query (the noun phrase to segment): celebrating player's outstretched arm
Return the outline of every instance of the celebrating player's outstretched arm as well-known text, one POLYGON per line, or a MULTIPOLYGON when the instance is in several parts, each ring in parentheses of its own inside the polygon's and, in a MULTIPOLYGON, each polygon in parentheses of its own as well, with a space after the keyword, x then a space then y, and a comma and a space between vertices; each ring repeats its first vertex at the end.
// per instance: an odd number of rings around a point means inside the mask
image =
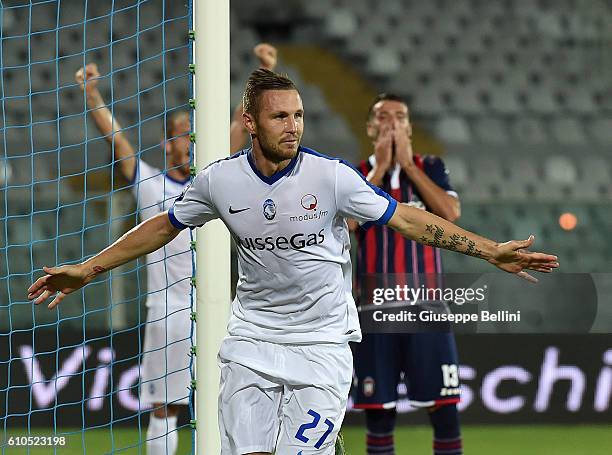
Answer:
POLYGON ((167 212, 162 212, 131 229, 111 245, 93 257, 79 264, 56 267, 44 267, 43 270, 47 273, 28 288, 28 299, 33 300, 35 304, 40 304, 49 297, 57 294, 53 300, 48 306, 51 309, 61 302, 66 295, 86 285, 98 275, 158 249, 170 242, 181 232, 170 223, 167 212))
POLYGON ((406 237, 413 239, 421 243, 449 250, 484 259, 504 271, 515 274, 532 282, 537 282, 536 278, 528 274, 525 269, 548 273, 559 266, 556 256, 548 254, 526 251, 534 242, 533 236, 526 240, 520 241, 515 240, 503 243, 498 243, 465 230, 454 224, 426 211, 403 204, 398 204, 394 214, 389 221, 388 225, 406 237))

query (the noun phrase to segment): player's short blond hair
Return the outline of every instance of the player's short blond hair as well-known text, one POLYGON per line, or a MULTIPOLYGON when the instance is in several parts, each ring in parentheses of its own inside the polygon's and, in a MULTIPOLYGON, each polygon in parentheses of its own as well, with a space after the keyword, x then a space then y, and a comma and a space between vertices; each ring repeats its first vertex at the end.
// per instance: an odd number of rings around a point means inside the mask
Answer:
POLYGON ((266 69, 261 68, 252 72, 247 82, 243 96, 243 108, 245 113, 248 113, 256 117, 260 109, 259 101, 263 92, 269 90, 297 90, 295 85, 286 75, 276 73, 266 69))

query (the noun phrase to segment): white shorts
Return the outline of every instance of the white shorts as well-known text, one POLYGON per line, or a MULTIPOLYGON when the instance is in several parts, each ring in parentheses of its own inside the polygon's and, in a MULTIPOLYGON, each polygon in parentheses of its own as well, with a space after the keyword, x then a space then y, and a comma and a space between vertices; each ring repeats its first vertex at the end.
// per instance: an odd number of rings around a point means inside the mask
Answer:
POLYGON ((352 355, 348 344, 294 345, 283 345, 241 338, 229 337, 223 342, 219 355, 221 378, 219 402, 219 422, 222 446, 221 455, 240 455, 252 452, 266 452, 278 455, 333 455, 335 451, 335 441, 343 420, 352 377, 352 355))
POLYGON ((188 404, 189 400, 191 380, 190 367, 190 349, 192 345, 190 338, 191 327, 190 308, 172 309, 150 307, 148 311, 144 337, 143 356, 141 371, 141 401, 148 404, 158 403, 177 404, 188 404))

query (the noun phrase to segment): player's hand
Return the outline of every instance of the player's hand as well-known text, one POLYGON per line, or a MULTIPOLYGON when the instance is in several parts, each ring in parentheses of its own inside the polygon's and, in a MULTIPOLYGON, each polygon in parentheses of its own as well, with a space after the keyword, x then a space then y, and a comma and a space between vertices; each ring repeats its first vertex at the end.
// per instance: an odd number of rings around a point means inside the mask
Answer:
POLYGON ((414 165, 412 143, 407 130, 396 125, 393 131, 393 139, 395 146, 396 159, 402 168, 403 169, 407 169, 414 165))
POLYGON ((392 155, 393 133, 392 125, 388 124, 383 124, 380 128, 379 132, 374 143, 374 149, 376 161, 376 167, 385 172, 389 169, 392 163, 393 156, 392 155))
POLYGON ((267 43, 261 43, 254 47, 253 51, 256 57, 259 59, 260 65, 263 68, 274 72, 277 62, 277 49, 273 46, 267 43))
POLYGON ((42 267, 47 274, 34 282, 28 289, 28 299, 33 300, 36 305, 41 303, 51 296, 56 295, 47 308, 51 309, 58 305, 66 295, 79 289, 93 279, 93 275, 88 275, 83 266, 80 264, 76 265, 69 265, 58 267, 42 267))
POLYGON ((560 266, 559 265, 557 256, 536 252, 532 252, 527 250, 534 242, 534 237, 532 234, 527 240, 519 241, 511 241, 499 244, 496 252, 489 262, 501 269, 507 272, 512 273, 533 283, 537 283, 537 279, 524 270, 532 270, 545 273, 549 273, 560 266))
POLYGON ((75 77, 77 83, 79 83, 80 87, 88 92, 95 90, 97 86, 100 75, 97 65, 95 63, 91 63, 82 68, 81 68, 76 72, 75 77), (84 82, 87 81, 87 84, 84 82))

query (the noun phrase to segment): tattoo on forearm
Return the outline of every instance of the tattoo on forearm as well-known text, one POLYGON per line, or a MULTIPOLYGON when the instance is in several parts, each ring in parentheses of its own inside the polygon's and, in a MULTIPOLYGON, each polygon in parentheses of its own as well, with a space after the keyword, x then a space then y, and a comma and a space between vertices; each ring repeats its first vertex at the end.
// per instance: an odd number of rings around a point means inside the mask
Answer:
POLYGON ((440 227, 436 225, 435 228, 434 238, 434 242, 437 244, 446 244, 446 240, 443 239, 444 232, 443 228, 440 227))
POLYGON ((467 246, 466 253, 470 255, 473 254, 473 253, 475 249, 475 242, 471 240, 470 239, 467 243, 467 246))
POLYGON ((483 258, 482 250, 476 249, 476 242, 470 239, 466 235, 460 236, 457 232, 449 236, 445 236, 444 228, 435 224, 428 224, 426 227, 426 232, 434 235, 432 236, 421 236, 419 240, 423 243, 435 247, 439 247, 463 253, 471 256, 483 258), (463 246, 466 248, 461 248, 463 246))
POLYGON ((448 249, 453 251, 457 251, 457 246, 461 244, 461 237, 456 233, 450 236, 450 240, 446 245, 448 249))

